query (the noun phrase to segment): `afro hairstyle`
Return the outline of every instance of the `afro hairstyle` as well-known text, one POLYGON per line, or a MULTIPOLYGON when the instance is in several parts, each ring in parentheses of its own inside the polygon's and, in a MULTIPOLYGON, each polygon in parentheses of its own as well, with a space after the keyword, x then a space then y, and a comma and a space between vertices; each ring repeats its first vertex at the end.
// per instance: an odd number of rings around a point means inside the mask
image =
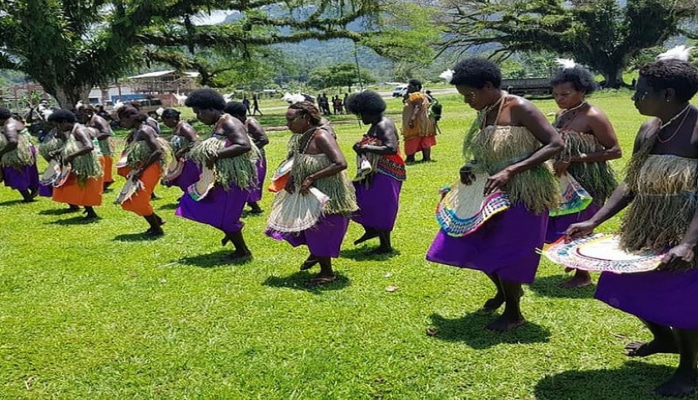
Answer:
POLYGON ((222 95, 212 89, 206 88, 193 91, 189 94, 184 104, 188 107, 203 109, 211 109, 223 111, 226 105, 225 101, 222 95))
POLYGON ((477 89, 481 89, 485 86, 486 82, 490 82, 495 88, 500 88, 502 77, 500 69, 494 62, 483 58, 471 58, 460 61, 455 65, 453 75, 450 83, 453 85, 463 85, 477 89))
POLYGON ((378 115, 383 113, 386 109, 386 103, 376 91, 366 90, 361 92, 352 94, 347 98, 346 103, 347 110, 353 114, 358 115, 362 114, 373 115, 378 115))

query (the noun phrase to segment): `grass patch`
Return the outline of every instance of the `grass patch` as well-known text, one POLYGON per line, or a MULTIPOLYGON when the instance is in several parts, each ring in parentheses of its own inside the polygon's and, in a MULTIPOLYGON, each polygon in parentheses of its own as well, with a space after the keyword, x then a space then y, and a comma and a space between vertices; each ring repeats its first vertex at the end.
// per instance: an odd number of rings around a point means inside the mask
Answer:
MULTIPOLYGON (((168 221, 163 239, 144 240, 138 235, 147 229, 146 221, 111 204, 118 189, 105 195, 99 221, 89 224, 69 223, 76 215, 61 212, 65 206, 43 199, 30 204, 18 203, 19 193, 0 189, 0 398, 64 398, 331 399, 387 398, 396 399, 588 399, 651 398, 651 389, 665 379, 677 362, 676 356, 662 355, 635 363, 622 355, 622 346, 631 339, 649 339, 640 322, 593 299, 593 287, 571 292, 556 287, 565 277, 561 267, 543 261, 536 282, 528 287, 521 306, 530 324, 512 333, 500 335, 481 330, 492 317, 474 312, 494 292, 488 279, 481 273, 428 263, 423 257, 438 228, 433 215, 440 187, 456 180, 461 161, 461 140, 475 114, 457 95, 441 95, 444 113, 433 163, 410 165, 393 242, 400 254, 374 261, 361 255, 375 244, 354 248, 351 243, 363 230, 352 223, 336 268, 342 279, 327 287, 310 289, 302 285, 310 274, 297 270, 307 253, 263 236, 266 216, 246 216, 244 233, 255 257, 252 262, 237 265, 221 263, 220 231, 173 216, 173 206, 181 191, 158 187, 154 209, 168 221), (425 329, 436 328, 440 334, 431 338, 425 329), (398 286, 395 292, 385 291, 388 286, 398 286)), ((629 92, 600 92, 590 100, 610 116, 624 149, 624 159, 613 164, 619 172, 630 154, 633 137, 644 118, 633 109, 629 92)), ((338 140, 354 172, 355 164, 351 146, 366 131, 355 123, 337 124, 338 140)), ((266 151, 272 168, 285 156, 288 131, 274 133, 266 151)), ((278 124, 284 113, 282 108, 261 119, 264 124, 278 124)), ((557 111, 553 101, 535 102, 548 116, 557 111)), ((390 115, 399 116, 400 99, 389 99, 390 115)), ((617 228, 617 218, 600 229, 607 232, 617 228)), ((260 205, 269 211, 271 195, 265 195, 260 205)))

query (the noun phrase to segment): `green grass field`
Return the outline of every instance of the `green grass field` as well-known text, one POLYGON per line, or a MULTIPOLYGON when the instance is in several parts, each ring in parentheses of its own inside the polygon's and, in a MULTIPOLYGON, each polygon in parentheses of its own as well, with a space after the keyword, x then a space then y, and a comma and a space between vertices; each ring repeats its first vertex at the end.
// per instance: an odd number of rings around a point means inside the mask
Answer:
MULTIPOLYGON (((667 379, 679 357, 664 355, 633 361, 622 355, 626 341, 650 338, 638 320, 593 299, 594 287, 569 292, 556 286, 566 278, 562 268, 543 260, 535 283, 526 287, 521 306, 529 324, 511 333, 495 334, 481 329, 493 317, 475 312, 494 291, 485 274, 425 262, 424 255, 438 229, 433 215, 440 187, 457 180, 462 137, 475 114, 457 95, 442 96, 445 114, 433 156, 438 162, 411 166, 402 193, 401 208, 393 240, 398 254, 371 260, 364 253, 378 243, 355 248, 351 243, 363 230, 352 223, 335 268, 341 279, 331 286, 309 289, 304 284, 311 274, 297 270, 307 254, 305 248, 294 248, 263 235, 267 215, 245 217, 245 233, 254 261, 240 265, 221 264, 219 258, 229 250, 220 247, 221 233, 210 227, 173 216, 179 189, 158 188, 154 207, 167 221, 165 237, 155 240, 139 240, 147 222, 113 204, 121 177, 97 211, 103 219, 84 225, 79 215, 61 213, 65 206, 43 198, 31 204, 21 203, 19 194, 3 187, 0 195, 0 398, 7 399, 464 399, 649 399, 652 388, 667 379), (427 328, 439 330, 437 336, 427 336, 427 328)), ((620 172, 629 156, 633 138, 644 117, 637 113, 630 100, 630 92, 596 94, 589 101, 607 111, 625 150, 623 160, 612 164, 620 172)), ((336 125, 339 142, 349 161, 350 175, 356 170, 351 146, 367 129, 342 116, 348 122, 336 125)), ((271 169, 284 157, 289 131, 271 133, 271 144, 266 148, 271 169)), ((550 117, 557 109, 551 99, 534 103, 550 117)), ((396 117, 402 103, 389 99, 389 115, 396 117)), ((263 124, 282 119, 282 111, 261 119, 263 124)), ((261 207, 269 211, 272 197, 265 194, 261 207)), ((618 227, 613 220, 600 229, 607 232, 618 227)))

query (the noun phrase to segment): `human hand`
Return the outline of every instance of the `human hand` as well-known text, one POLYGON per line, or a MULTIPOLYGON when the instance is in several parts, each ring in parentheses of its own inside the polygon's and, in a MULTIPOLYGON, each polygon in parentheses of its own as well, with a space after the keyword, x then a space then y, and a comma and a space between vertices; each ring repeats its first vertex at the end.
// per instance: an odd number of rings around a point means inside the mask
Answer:
POLYGON ((291 194, 294 193, 295 189, 294 186, 294 182, 293 177, 290 176, 287 180, 285 185, 284 188, 285 191, 291 194))
POLYGON ((218 160, 218 156, 217 155, 207 159, 206 163, 206 167, 210 169, 213 169, 217 160, 218 160))
POLYGON ((304 195, 308 194, 310 188, 314 182, 313 178, 309 176, 302 182, 300 190, 301 194, 304 195))
POLYGON ((570 163, 569 161, 554 161, 553 163, 553 167, 555 175, 559 177, 566 174, 570 163))
POLYGON ((582 222, 570 225, 567 230, 565 234, 565 241, 568 242, 592 234, 594 230, 598 225, 590 220, 582 222))
POLYGON ((508 183, 513 174, 506 169, 504 169, 496 174, 489 177, 485 185, 483 195, 487 196, 508 183))
POLYGON ((358 155, 363 154, 363 152, 362 147, 360 143, 355 143, 353 147, 353 149, 358 155))
POLYGON ((414 118, 410 118, 409 122, 408 123, 408 127, 410 128, 414 128, 415 124, 415 122, 414 118))
POLYGON ((695 254, 694 253, 694 247, 690 245, 682 243, 670 249, 662 258, 661 263, 667 265, 673 263, 682 261, 688 263, 693 262, 695 254))
POLYGON ((141 169, 140 168, 132 170, 131 177, 132 180, 135 181, 140 180, 141 176, 142 176, 144 171, 141 169))
POLYGON ((460 177, 460 182, 466 185, 469 185, 473 183, 476 179, 475 175, 472 170, 472 168, 466 165, 466 166, 461 167, 459 171, 460 177))

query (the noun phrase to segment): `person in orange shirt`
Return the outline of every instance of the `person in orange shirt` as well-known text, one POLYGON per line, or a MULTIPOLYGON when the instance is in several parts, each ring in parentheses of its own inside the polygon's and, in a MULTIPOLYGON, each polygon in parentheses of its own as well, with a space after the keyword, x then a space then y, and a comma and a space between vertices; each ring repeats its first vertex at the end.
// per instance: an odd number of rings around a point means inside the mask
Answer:
POLYGON ((423 93, 421 93, 422 85, 420 81, 416 80, 410 80, 407 89, 407 95, 402 114, 402 132, 405 142, 404 146, 406 155, 405 162, 409 164, 415 163, 415 154, 420 150, 423 156, 422 162, 431 162, 431 147, 436 146, 436 128, 435 121, 429 117, 429 98, 423 93))

